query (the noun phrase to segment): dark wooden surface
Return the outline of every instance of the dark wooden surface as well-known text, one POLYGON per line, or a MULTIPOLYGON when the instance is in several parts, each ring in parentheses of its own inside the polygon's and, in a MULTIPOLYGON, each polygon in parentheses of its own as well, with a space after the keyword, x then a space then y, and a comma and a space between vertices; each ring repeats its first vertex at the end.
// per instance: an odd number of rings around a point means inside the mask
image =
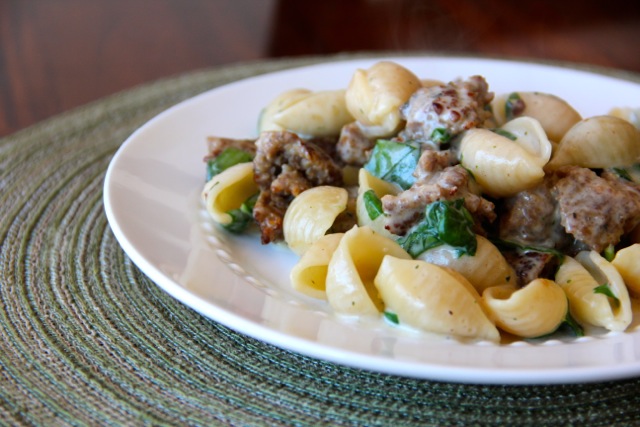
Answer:
POLYGON ((231 0, 0 0, 0 138, 53 115, 136 85, 188 71, 231 63, 290 56, 385 50, 408 51, 428 51, 557 60, 615 68, 640 73, 640 2, 636 0, 580 1, 567 0, 515 1, 493 0, 231 0))

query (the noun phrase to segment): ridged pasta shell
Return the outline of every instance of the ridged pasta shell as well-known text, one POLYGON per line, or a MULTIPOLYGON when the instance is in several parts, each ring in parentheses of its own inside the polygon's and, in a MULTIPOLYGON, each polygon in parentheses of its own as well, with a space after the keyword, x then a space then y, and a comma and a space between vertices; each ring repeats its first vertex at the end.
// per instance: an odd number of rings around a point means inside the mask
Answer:
POLYGON ((290 280, 294 289, 308 296, 319 299, 326 299, 326 280, 328 269, 328 265, 344 233, 335 233, 322 236, 303 254, 301 258, 292 269, 290 273, 290 280))
POLYGON ((566 101, 555 95, 538 92, 530 92, 524 91, 505 94, 496 97, 492 103, 495 118, 499 126, 516 117, 525 116, 531 117, 539 121, 548 138, 553 141, 560 141, 566 132, 576 123, 582 119, 581 115, 566 101), (507 99, 515 93, 522 104, 522 108, 515 116, 511 117, 507 116, 505 107, 507 99))
POLYGON ((375 279, 375 283, 387 308, 397 315, 400 323, 420 330, 459 337, 488 340, 494 342, 499 342, 500 338, 499 332, 483 310, 479 294, 466 279, 453 271, 419 260, 401 259, 390 256, 385 256, 375 279))
POLYGON ((622 249, 617 252, 611 263, 621 275, 628 289, 635 295, 640 295, 640 243, 637 243, 622 249))
POLYGON ((544 176, 544 171, 538 158, 510 139, 486 129, 477 128, 467 131, 460 142, 459 157, 461 164, 472 173, 476 181, 481 187, 483 192, 494 197, 507 197, 535 186, 541 182, 544 176))
POLYGON ((295 101, 287 103, 286 107, 274 112, 271 119, 274 125, 298 134, 302 137, 320 137, 337 136, 345 124, 353 122, 354 119, 346 107, 345 90, 330 90, 326 91, 310 92, 304 95, 296 94, 295 101))
POLYGON ((538 337, 554 332, 563 321, 566 316, 568 308, 567 299, 561 287, 551 280, 539 278, 519 289, 512 286, 499 286, 486 289, 482 295, 483 301, 489 312, 491 317, 500 329, 520 337, 531 338, 538 337))
POLYGON ((225 225, 231 223, 233 219, 227 212, 239 208, 250 197, 257 193, 259 190, 253 179, 253 162, 248 162, 235 165, 214 176, 210 181, 206 183, 202 192, 201 197, 205 204, 207 211, 215 222, 225 225))
POLYGON ((565 135, 557 147, 551 160, 547 166, 550 171, 565 165, 575 165, 587 168, 603 168, 629 166, 637 162, 640 156, 640 131, 627 121, 613 116, 595 116, 581 121, 571 128, 565 135))
POLYGON ((616 107, 609 110, 609 115, 621 118, 628 121, 632 124, 637 128, 640 128, 640 108, 620 107, 616 107))
POLYGON ((381 198, 385 195, 390 194, 395 195, 399 193, 400 189, 393 184, 376 177, 363 168, 359 169, 358 190, 358 194, 356 202, 356 213, 359 226, 368 226, 378 233, 389 238, 393 238, 391 233, 384 228, 384 216, 382 215, 373 220, 369 216, 364 199, 364 194, 369 190, 373 190, 377 197, 381 198))
POLYGON ((336 313, 347 315, 377 315, 383 310, 384 305, 374 285, 374 279, 384 256, 388 254, 398 258, 411 259, 410 255, 405 251, 394 241, 378 234, 368 227, 355 227, 344 235, 332 257, 328 267, 326 283, 326 293, 329 303, 336 313))
POLYGON ((487 288, 516 282, 516 277, 512 267, 507 262, 497 247, 484 237, 477 235, 477 246, 475 256, 470 256, 466 255, 458 256, 458 251, 448 245, 442 245, 428 250, 420 254, 417 258, 433 264, 453 269, 466 278, 480 294, 487 288))
POLYGON ((539 121, 530 117, 519 117, 508 122, 501 126, 501 128, 516 137, 515 143, 519 145, 532 155, 538 160, 541 167, 545 165, 550 160, 552 153, 552 146, 546 134, 539 121))
POLYGON ((272 100, 261 112, 258 122, 258 133, 265 131, 281 131, 286 130, 279 124, 275 123, 274 118, 275 115, 285 110, 307 96, 312 93, 311 90, 307 89, 298 88, 285 91, 272 100))
POLYGON ((402 122, 400 116, 399 109, 421 85, 420 80, 411 71, 396 63, 389 61, 379 61, 367 70, 357 69, 353 76, 346 91, 346 102, 347 108, 353 117, 361 124, 363 129, 371 136, 385 137, 393 134, 398 131, 402 122))
POLYGON ((292 251, 298 255, 302 255, 306 250, 330 229, 337 216, 346 209, 348 200, 348 192, 345 188, 330 186, 317 186, 304 191, 294 198, 285 212, 283 223, 284 240, 292 251))
POLYGON ((582 251, 574 258, 566 256, 556 274, 555 281, 562 287, 569 300, 571 313, 578 323, 603 327, 612 331, 623 331, 631 324, 632 316, 630 299, 622 278, 615 268, 595 251, 582 251), (596 287, 606 285, 617 299, 617 303, 612 301, 604 294, 595 292, 596 287))

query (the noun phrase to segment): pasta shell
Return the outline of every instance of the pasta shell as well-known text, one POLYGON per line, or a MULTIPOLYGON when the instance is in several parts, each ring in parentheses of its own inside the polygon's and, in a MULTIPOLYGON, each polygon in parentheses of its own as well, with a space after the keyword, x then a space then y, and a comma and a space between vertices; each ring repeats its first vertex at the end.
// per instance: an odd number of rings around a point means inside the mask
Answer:
POLYGON ((282 126, 274 121, 274 116, 290 107, 299 101, 310 95, 311 91, 307 89, 298 88, 283 92, 270 102, 263 110, 260 115, 258 123, 258 133, 265 131, 281 131, 285 130, 282 126))
POLYGON ((615 107, 609 111, 609 115, 621 118, 628 121, 632 124, 637 128, 640 128, 640 108, 620 107, 615 107))
POLYGON ((568 306, 567 299, 562 289, 553 281, 539 278, 531 282, 524 287, 519 289, 512 286, 499 286, 486 289, 482 296, 485 305, 490 313, 491 317, 500 329, 520 337, 533 338, 548 334, 555 331, 566 317, 568 306))
POLYGON ((603 168, 629 166, 637 162, 640 155, 640 131, 627 121, 614 116, 598 116, 582 120, 570 129, 559 143, 553 156, 547 167, 550 171, 565 165, 575 165, 587 168, 603 168))
POLYGON ((477 235, 477 246, 475 256, 469 256, 468 255, 458 256, 458 251, 448 245, 442 245, 428 250, 420 254, 417 258, 427 262, 452 269, 456 271, 466 278, 480 294, 486 289, 490 287, 515 283, 516 277, 512 267, 507 262, 497 247, 484 237, 477 235))
POLYGON ((383 137, 392 135, 399 130, 402 122, 400 116, 399 109, 421 85, 420 80, 411 71, 396 63, 388 61, 379 61, 367 70, 358 69, 354 74, 346 91, 346 102, 347 108, 353 117, 361 124, 363 129, 371 136, 383 137))
POLYGON ((623 279, 627 287, 633 294, 640 295, 640 243, 637 243, 622 249, 617 252, 611 263, 617 270, 623 279))
POLYGON ((253 162, 248 162, 235 165, 214 176, 204 187, 201 196, 205 204, 207 211, 215 222, 225 225, 231 223, 233 219, 227 212, 239 208, 250 197, 258 192, 259 190, 253 179, 253 162))
POLYGON ((376 177, 363 168, 359 169, 358 190, 358 194, 356 202, 356 213, 359 226, 368 226, 378 233, 389 238, 393 238, 391 233, 384 228, 384 214, 372 220, 367 210, 364 194, 371 189, 379 199, 388 194, 397 195, 401 190, 393 184, 376 177))
POLYGON ((492 105, 497 124, 501 125, 516 117, 525 116, 531 117, 539 121, 548 138, 553 141, 560 141, 564 135, 571 127, 582 119, 581 115, 566 101, 555 95, 538 92, 528 92, 517 92, 501 95, 495 98, 492 105), (507 113, 506 108, 507 98, 518 97, 521 107, 511 118, 507 113))
POLYGON ((302 137, 320 137, 337 136, 345 124, 353 122, 354 119, 346 108, 345 95, 345 90, 333 90, 329 91, 310 92, 303 95, 295 95, 295 102, 288 103, 285 108, 281 108, 273 114, 272 121, 276 126, 298 134, 302 137))
POLYGON ((387 308, 397 315, 400 323, 420 330, 459 337, 489 340, 497 343, 500 339, 499 332, 484 312, 479 295, 470 283, 460 275, 450 270, 419 260, 398 259, 392 256, 385 256, 375 279, 375 283, 387 308))
POLYGON ((290 275, 291 284, 294 289, 308 296, 319 299, 326 299, 326 281, 328 269, 328 265, 333 254, 344 234, 345 233, 336 233, 323 236, 314 243, 304 254, 292 269, 290 275))
POLYGON ((579 323, 602 327, 614 331, 624 331, 629 325, 632 319, 631 305, 628 293, 622 278, 615 268, 595 251, 583 251, 574 258, 566 257, 556 274, 556 281, 563 289, 569 300, 571 314, 579 323), (596 288, 606 285, 618 301, 613 303, 605 294, 595 292, 596 288))
POLYGON ((552 146, 539 121, 530 117, 519 117, 504 124, 501 128, 517 138, 515 142, 538 160, 541 167, 545 165, 550 160, 552 152, 552 146))
POLYGON ((292 251, 298 255, 302 255, 306 250, 329 230, 338 215, 346 209, 348 200, 348 192, 345 188, 330 186, 317 186, 304 191, 294 198, 285 212, 283 223, 284 240, 292 251))
POLYGON ((525 148, 505 137, 486 129, 477 128, 467 131, 460 142, 459 153, 459 158, 462 165, 471 172, 484 193, 496 197, 507 197, 535 186, 543 180, 544 172, 540 163, 540 159, 528 152, 525 148))
POLYGON ((356 227, 347 232, 341 240, 329 263, 326 282, 326 293, 329 303, 336 313, 348 315, 378 315, 383 309, 384 305, 374 285, 374 279, 384 256, 388 254, 398 258, 410 259, 411 257, 394 241, 378 234, 368 227, 356 227))

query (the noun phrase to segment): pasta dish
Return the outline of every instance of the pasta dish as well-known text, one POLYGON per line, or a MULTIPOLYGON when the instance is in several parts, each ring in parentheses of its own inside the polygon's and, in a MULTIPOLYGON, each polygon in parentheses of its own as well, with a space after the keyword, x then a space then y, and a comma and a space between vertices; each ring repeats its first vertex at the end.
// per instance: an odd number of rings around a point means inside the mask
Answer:
POLYGON ((421 78, 395 62, 381 61, 366 69, 355 70, 347 88, 323 91, 294 88, 277 96, 264 108, 258 120, 259 137, 242 139, 209 136, 203 201, 212 220, 232 234, 257 230, 263 244, 285 244, 300 258, 290 274, 292 288, 308 296, 324 300, 340 316, 377 317, 392 327, 402 327, 467 340, 484 340, 497 343, 515 337, 534 339, 557 334, 581 335, 597 329, 624 332, 632 322, 632 300, 640 291, 640 110, 622 107, 599 116, 583 117, 568 102, 552 94, 520 91, 494 95, 484 77, 478 75, 444 82, 421 78))

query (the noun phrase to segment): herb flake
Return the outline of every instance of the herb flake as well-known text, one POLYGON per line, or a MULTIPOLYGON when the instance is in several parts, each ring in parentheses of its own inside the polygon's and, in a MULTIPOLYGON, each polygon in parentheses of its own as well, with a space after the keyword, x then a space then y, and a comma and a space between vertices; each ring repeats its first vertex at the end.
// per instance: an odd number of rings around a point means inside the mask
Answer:
POLYGON ((390 322, 395 325, 399 325, 399 319, 397 314, 389 311, 384 311, 384 317, 390 322))
POLYGON ((602 294, 606 296, 612 300, 613 304, 616 308, 620 306, 620 301, 616 295, 613 292, 609 284, 606 283, 601 285, 594 288, 593 292, 597 294, 602 294))
POLYGON ((372 189, 368 189, 363 195, 363 199, 365 208, 371 220, 377 219, 383 212, 382 203, 380 199, 372 189))

